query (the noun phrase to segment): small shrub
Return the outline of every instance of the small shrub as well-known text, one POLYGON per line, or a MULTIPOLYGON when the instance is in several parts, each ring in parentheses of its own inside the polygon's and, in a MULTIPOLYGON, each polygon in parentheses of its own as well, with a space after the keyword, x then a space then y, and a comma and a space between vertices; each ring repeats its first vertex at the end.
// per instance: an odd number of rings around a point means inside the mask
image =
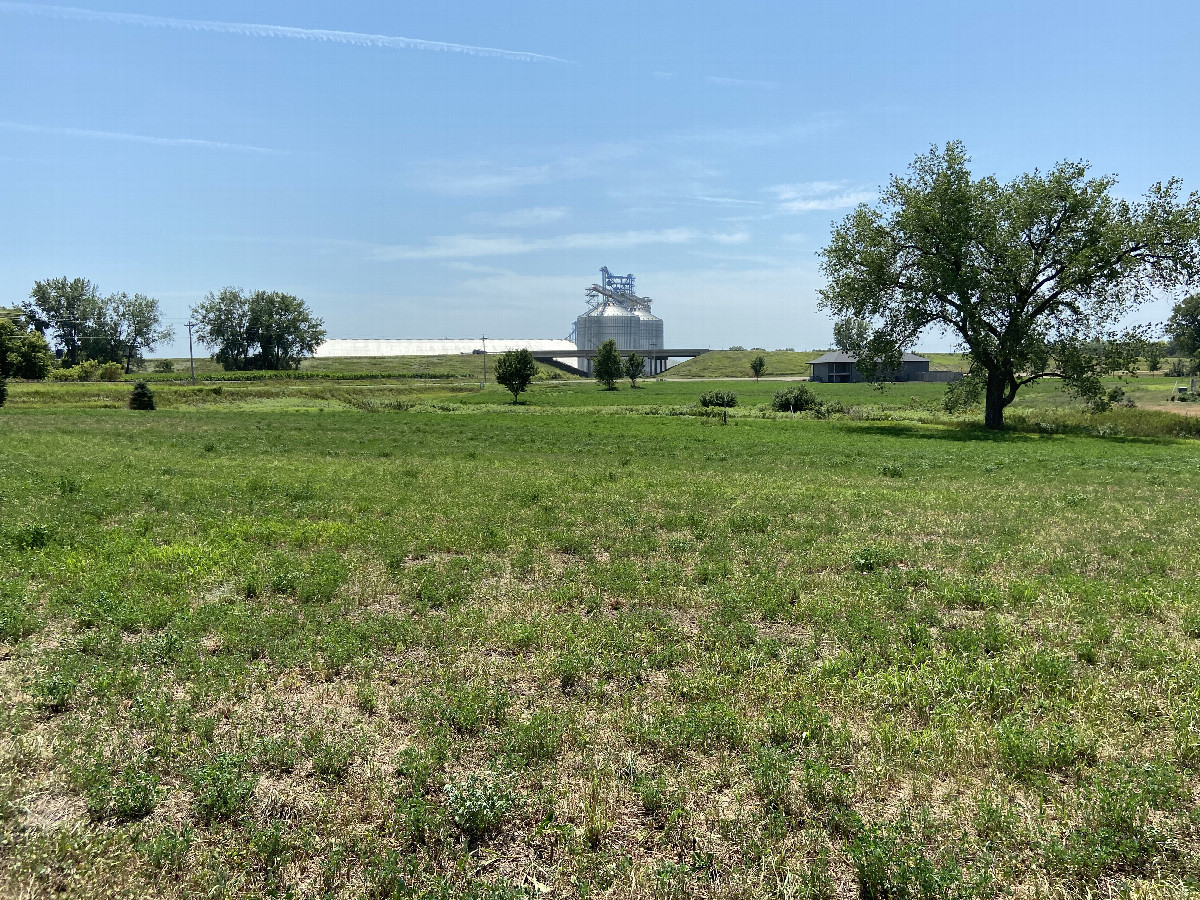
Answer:
POLYGON ((821 407, 821 403, 814 392, 804 385, 795 385, 776 392, 772 399, 771 405, 773 410, 780 412, 801 412, 815 410, 821 407))
POLYGON ((58 671, 52 671, 37 679, 33 686, 33 693, 38 707, 47 712, 56 713, 66 710, 69 706, 77 686, 77 680, 72 676, 66 673, 58 671))
POLYGON ((676 805, 677 799, 674 794, 669 788, 664 777, 660 776, 655 778, 639 777, 634 780, 633 788, 640 802, 641 807, 647 815, 661 824, 665 822, 676 805))
POLYGON ((700 405, 705 408, 732 408, 737 406, 737 398, 735 392, 724 390, 712 390, 704 393, 700 396, 699 401, 700 405))
POLYGON ((476 842, 498 831, 505 815, 512 805, 513 799, 503 785, 491 775, 473 773, 461 782, 444 784, 443 790, 445 807, 453 823, 469 841, 476 842))
POLYGON ((85 360, 76 367, 78 374, 78 380, 82 382, 93 382, 99 379, 101 368, 101 364, 95 360, 85 360))
POLYGON ((154 361, 153 370, 154 372, 160 374, 169 374, 175 372, 175 366, 173 361, 168 359, 154 361))
POLYGON ((118 382, 122 380, 124 373, 124 367, 119 363, 113 362, 109 362, 102 365, 98 371, 97 376, 98 380, 104 382, 118 382))
POLYGON ((879 471, 882 476, 899 479, 904 477, 904 470, 900 466, 893 464, 886 464, 881 466, 879 471))
POLYGON ((134 387, 129 400, 129 408, 132 410, 151 411, 156 409, 154 393, 145 382, 137 382, 134 387))
POLYGON ((192 773, 191 782, 198 818, 206 824, 219 820, 236 820, 244 815, 257 783, 257 777, 245 771, 244 761, 241 756, 230 754, 216 754, 192 773))

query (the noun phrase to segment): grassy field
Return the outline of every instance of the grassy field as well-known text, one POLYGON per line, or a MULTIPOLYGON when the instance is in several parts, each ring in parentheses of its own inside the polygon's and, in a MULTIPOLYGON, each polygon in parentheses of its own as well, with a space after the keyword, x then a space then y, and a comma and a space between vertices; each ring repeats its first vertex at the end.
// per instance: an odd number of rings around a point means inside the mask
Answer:
MULTIPOLYGON (((746 350, 742 351, 713 351, 675 365, 667 373, 668 377, 713 378, 752 377, 750 362, 757 356, 763 356, 766 363, 765 377, 794 376, 809 376, 811 372, 810 362, 826 351, 793 351, 781 350, 767 351, 746 350)), ((921 353, 931 361, 931 368, 959 371, 964 369, 962 356, 958 354, 921 353)))
POLYGON ((1086 418, 1043 387, 1023 395, 1017 430, 995 435, 936 414, 941 385, 815 387, 851 412, 826 419, 771 417, 760 407, 780 385, 744 383, 727 428, 692 406, 702 385, 662 381, 610 394, 585 383, 538 385, 518 407, 500 390, 449 384, 158 386, 159 412, 122 410, 127 385, 15 385, 0 421, 0 895, 20 897, 866 897, 1186 897, 1200 890, 1200 598, 1194 518, 1200 494, 1200 442, 1154 435, 1158 422, 1194 419, 1139 409, 1086 418))

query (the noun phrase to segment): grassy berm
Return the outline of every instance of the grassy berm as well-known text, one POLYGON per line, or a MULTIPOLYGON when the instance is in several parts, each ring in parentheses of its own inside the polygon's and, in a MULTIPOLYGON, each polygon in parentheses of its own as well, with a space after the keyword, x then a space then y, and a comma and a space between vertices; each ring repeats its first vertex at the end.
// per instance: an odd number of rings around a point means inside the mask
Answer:
POLYGON ((1200 890, 1200 551, 1200 444, 1193 440, 1018 431, 994 435, 966 425, 853 419, 713 418, 555 406, 404 405, 289 410, 180 403, 161 390, 159 412, 37 406, 18 390, 0 420, 0 895, 11 897, 582 898, 785 898, 1186 897, 1200 890))

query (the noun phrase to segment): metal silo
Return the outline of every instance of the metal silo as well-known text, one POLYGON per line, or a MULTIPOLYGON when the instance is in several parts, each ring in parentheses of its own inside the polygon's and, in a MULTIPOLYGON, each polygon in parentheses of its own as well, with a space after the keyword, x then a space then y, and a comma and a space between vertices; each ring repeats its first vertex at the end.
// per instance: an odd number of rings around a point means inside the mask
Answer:
MULTIPOLYGON (((623 353, 634 350, 649 356, 645 351, 662 349, 664 345, 662 320, 650 312, 650 298, 638 297, 634 291, 634 275, 612 276, 605 267, 601 269, 601 282, 586 289, 590 309, 576 319, 574 334, 575 345, 582 350, 595 350, 606 340, 612 339, 623 353)), ((590 359, 579 358, 579 367, 591 373, 590 359)))

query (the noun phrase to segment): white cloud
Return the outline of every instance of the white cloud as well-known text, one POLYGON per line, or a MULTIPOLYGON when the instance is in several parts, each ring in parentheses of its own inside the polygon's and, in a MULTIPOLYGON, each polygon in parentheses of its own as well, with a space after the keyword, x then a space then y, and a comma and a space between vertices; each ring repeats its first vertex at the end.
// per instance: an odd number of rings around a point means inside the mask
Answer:
POLYGON ((19 132, 57 135, 71 137, 95 138, 170 147, 191 147, 207 149, 265 154, 276 154, 284 152, 250 145, 185 138, 171 138, 75 128, 32 125, 12 122, 0 122, 0 128, 19 132))
POLYGON ((472 221, 499 227, 524 227, 549 224, 564 219, 569 214, 569 209, 565 207, 533 207, 531 208, 519 209, 498 213, 475 213, 470 217, 472 221))
POLYGON ((743 87, 750 87, 771 90, 779 89, 780 84, 772 81, 752 80, 741 79, 718 76, 706 76, 704 80, 710 83, 728 86, 743 87))
POLYGON ((777 197, 779 210, 787 212, 828 211, 854 207, 864 203, 869 203, 876 199, 876 192, 857 188, 850 188, 843 184, 836 182, 814 181, 814 182, 779 185, 770 189, 777 197))
POLYGON ((532 238, 497 236, 484 236, 464 234, 432 237, 424 246, 392 245, 377 245, 372 248, 371 257, 383 261, 410 259, 452 259, 512 255, 543 251, 608 250, 635 247, 648 244, 685 244, 694 241, 698 235, 690 229, 674 228, 654 231, 637 231, 565 234, 544 238, 532 238))
POLYGON ((749 234, 745 232, 736 232, 734 233, 715 233, 710 236, 714 242, 725 245, 740 245, 749 242, 749 234))
POLYGON ((51 18, 112 23, 215 33, 225 33, 253 37, 285 38, 366 47, 446 52, 523 61, 566 61, 555 57, 534 53, 394 36, 272 25, 183 19, 12 2, 0 2, 0 12, 9 12, 51 18))

